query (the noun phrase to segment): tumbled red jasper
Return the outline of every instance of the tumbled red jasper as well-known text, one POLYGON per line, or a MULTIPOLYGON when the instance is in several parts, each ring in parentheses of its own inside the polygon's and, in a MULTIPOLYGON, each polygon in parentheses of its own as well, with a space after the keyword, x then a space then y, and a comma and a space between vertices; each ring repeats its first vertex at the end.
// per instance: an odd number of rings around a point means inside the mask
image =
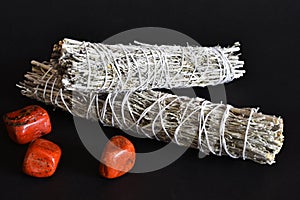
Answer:
POLYGON ((4 122, 5 122, 6 128, 11 139, 17 143, 22 144, 28 143, 35 139, 51 132, 51 125, 49 116, 46 110, 45 110, 39 106, 35 105, 31 105, 15 111, 5 114, 3 118, 4 122))
POLYGON ((31 176, 40 178, 52 176, 56 170, 57 167, 61 156, 62 151, 61 150, 59 146, 50 141, 43 139, 39 138, 32 142, 29 146, 23 162, 23 172, 26 174, 31 176))
POLYGON ((99 169, 100 174, 104 177, 109 179, 116 178, 123 175, 132 169, 134 165, 136 156, 134 145, 126 138, 122 136, 115 136, 110 139, 110 140, 105 146, 101 156, 101 161, 99 169))

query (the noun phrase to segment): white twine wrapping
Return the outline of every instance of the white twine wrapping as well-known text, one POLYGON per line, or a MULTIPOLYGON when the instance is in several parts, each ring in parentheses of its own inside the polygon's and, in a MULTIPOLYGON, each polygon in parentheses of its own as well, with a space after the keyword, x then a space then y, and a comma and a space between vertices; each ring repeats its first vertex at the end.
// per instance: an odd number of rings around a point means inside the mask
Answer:
POLYGON ((94 92, 111 92, 130 91, 147 90, 155 88, 181 88, 197 86, 201 87, 226 83, 242 76, 246 72, 242 69, 244 62, 239 60, 239 55, 236 53, 240 50, 239 43, 235 43, 232 47, 222 48, 218 46, 214 47, 185 46, 153 45, 146 44, 134 41, 134 45, 125 45, 119 44, 113 45, 109 45, 98 43, 82 42, 64 38, 62 46, 61 56, 59 59, 60 64, 65 68, 65 73, 62 82, 67 89, 72 90, 94 92))

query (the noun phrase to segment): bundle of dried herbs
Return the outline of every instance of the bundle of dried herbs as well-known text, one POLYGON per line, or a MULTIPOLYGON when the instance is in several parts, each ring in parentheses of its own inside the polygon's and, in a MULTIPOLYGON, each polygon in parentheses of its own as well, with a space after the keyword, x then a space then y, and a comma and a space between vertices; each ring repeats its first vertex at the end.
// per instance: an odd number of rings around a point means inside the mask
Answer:
POLYGON ((22 94, 31 98, 59 107, 72 113, 73 115, 90 119, 99 120, 106 125, 117 127, 123 130, 131 130, 155 139, 168 142, 172 141, 180 145, 196 148, 207 154, 223 155, 227 155, 233 158, 238 158, 249 159, 262 164, 271 164, 275 162, 275 156, 281 149, 283 142, 283 122, 281 118, 260 113, 255 108, 235 108, 229 105, 213 103, 200 98, 181 97, 166 93, 151 90, 141 91, 132 91, 120 93, 104 93, 86 92, 79 90, 70 90, 64 87, 63 80, 65 75, 63 67, 59 65, 55 62, 50 64, 33 61, 32 71, 27 73, 24 80, 19 86, 22 90, 22 94))
POLYGON ((244 62, 239 59, 239 43, 235 43, 232 47, 225 48, 219 47, 179 46, 161 45, 163 46, 145 44, 136 42, 132 45, 125 45, 119 44, 113 45, 109 45, 98 43, 83 42, 69 39, 65 39, 54 46, 53 55, 64 71, 62 82, 65 88, 70 90, 102 92, 112 92, 146 90, 157 88, 181 88, 197 86, 201 87, 225 83, 242 76, 246 72, 242 69, 244 62))

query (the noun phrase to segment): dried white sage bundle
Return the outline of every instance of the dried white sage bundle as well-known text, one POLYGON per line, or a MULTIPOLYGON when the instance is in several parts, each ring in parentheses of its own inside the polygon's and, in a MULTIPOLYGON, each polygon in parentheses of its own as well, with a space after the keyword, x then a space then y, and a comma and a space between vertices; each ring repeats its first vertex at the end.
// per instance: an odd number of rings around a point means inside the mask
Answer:
POLYGON ((214 103, 208 101, 201 98, 195 98, 183 97, 151 90, 116 93, 98 93, 77 91, 73 91, 65 89, 62 83, 63 75, 60 74, 61 70, 46 63, 32 62, 33 66, 32 71, 27 73, 24 80, 19 86, 23 95, 61 108, 68 111, 73 115, 90 119, 99 120, 104 124, 110 126, 117 127, 125 131, 130 130, 155 139, 167 142, 171 141, 179 145, 196 148, 207 154, 226 155, 235 158, 249 159, 262 164, 273 164, 275 161, 275 157, 279 152, 283 144, 283 120, 279 117, 259 113, 255 108, 235 108, 229 105, 214 103))
POLYGON ((224 48, 219 46, 213 47, 190 46, 152 45, 136 42, 131 45, 115 44, 117 45, 110 45, 99 43, 82 42, 70 39, 65 39, 54 46, 53 54, 55 58, 64 71, 62 82, 65 88, 69 90, 96 92, 106 93, 110 92, 133 91, 149 90, 155 88, 183 88, 197 86, 201 87, 226 83, 242 76, 246 72, 242 69, 244 62, 239 59, 240 44, 236 42, 232 47, 224 48))

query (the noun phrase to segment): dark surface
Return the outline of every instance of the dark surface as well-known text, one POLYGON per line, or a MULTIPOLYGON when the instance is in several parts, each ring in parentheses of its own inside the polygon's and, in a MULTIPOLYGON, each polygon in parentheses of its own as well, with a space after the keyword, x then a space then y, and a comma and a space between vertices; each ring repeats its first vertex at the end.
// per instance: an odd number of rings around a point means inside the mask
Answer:
MULTIPOLYGON (((37 179, 26 176, 21 171, 22 161, 28 145, 17 145, 9 139, 2 121, 0 125, 0 199, 28 198, 33 199, 147 199, 245 199, 287 199, 299 196, 300 175, 299 144, 299 106, 300 98, 299 75, 299 35, 300 3, 296 0, 280 0, 226 1, 200 0, 195 4, 185 1, 178 3, 174 1, 105 1, 71 1, 67 3, 60 1, 8 1, 1 4, 1 57, 0 61, 1 71, 1 94, 0 115, 30 104, 40 104, 48 110, 52 120, 53 132, 46 137, 61 146, 64 154, 55 175, 47 179, 37 179), (30 59, 44 60, 49 58, 52 44, 62 38, 67 37, 101 42, 112 35, 128 29, 146 26, 155 26, 173 29, 185 33, 203 45, 228 45, 236 41, 242 42, 242 57, 246 62, 245 68, 247 72, 244 78, 226 85, 227 99, 229 103, 239 107, 247 106, 260 107, 262 112, 282 116, 285 123, 284 133, 286 138, 283 148, 277 158, 277 163, 271 166, 257 164, 253 162, 211 156, 198 160, 196 150, 189 150, 178 160, 166 168, 153 172, 141 174, 128 174, 116 180, 106 180, 98 176, 98 161, 91 156, 82 144, 77 134, 72 118, 69 114, 26 98, 21 95, 15 85, 30 68, 30 59)), ((146 139, 138 141, 137 149, 141 151, 161 144, 158 142, 146 139)), ((108 129, 107 133, 112 135, 120 133, 117 129, 108 129)), ((199 90, 199 93, 208 93, 204 90, 199 90)))

